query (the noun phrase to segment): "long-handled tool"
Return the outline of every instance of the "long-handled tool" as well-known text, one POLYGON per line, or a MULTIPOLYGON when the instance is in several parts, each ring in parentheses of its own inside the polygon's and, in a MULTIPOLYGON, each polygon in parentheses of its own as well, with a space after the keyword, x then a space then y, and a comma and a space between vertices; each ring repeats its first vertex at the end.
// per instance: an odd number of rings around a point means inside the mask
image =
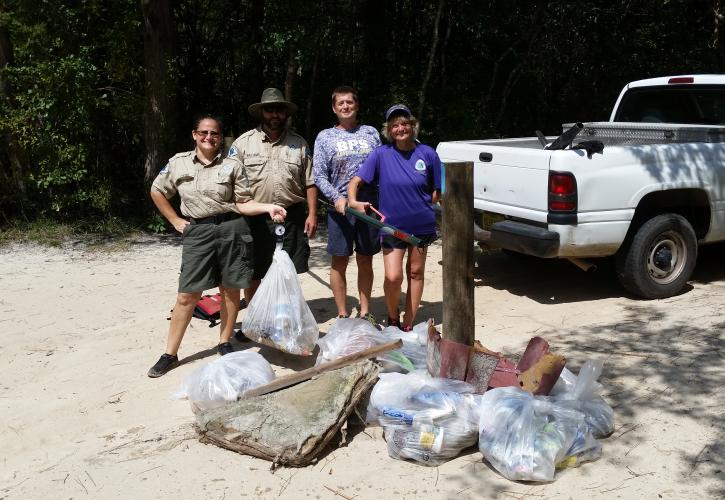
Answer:
MULTIPOLYGON (((346 206, 345 211, 351 215, 368 224, 378 228, 384 233, 394 237, 414 246, 420 246, 421 240, 415 236, 398 229, 384 222, 384 216, 370 205, 370 208, 380 215, 381 219, 376 218, 359 211, 346 206)), ((319 200, 332 209, 335 209, 335 206, 323 200, 319 200)))

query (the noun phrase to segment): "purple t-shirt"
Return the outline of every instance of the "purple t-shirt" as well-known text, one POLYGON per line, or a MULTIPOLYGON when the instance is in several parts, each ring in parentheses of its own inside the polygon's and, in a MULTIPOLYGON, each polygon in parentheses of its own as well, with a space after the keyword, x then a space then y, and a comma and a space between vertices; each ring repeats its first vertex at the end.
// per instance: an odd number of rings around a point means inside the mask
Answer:
POLYGON ((379 183, 379 209, 386 217, 386 222, 397 228, 415 235, 435 234, 435 215, 432 205, 432 192, 441 188, 441 162, 436 152, 428 146, 416 143, 415 149, 410 151, 399 151, 392 145, 384 145, 374 150, 360 168, 357 174, 366 184, 379 183))

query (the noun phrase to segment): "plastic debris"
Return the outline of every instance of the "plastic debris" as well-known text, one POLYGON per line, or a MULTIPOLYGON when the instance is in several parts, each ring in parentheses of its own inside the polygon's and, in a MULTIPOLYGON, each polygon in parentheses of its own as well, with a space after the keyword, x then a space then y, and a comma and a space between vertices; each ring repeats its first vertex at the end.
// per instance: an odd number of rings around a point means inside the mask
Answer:
POLYGON ((319 329, 312 313, 304 298, 294 265, 287 252, 279 248, 274 251, 273 261, 262 282, 248 306, 246 315, 242 322, 242 329, 245 335, 252 340, 275 347, 289 353, 301 355, 311 355, 319 336, 319 329))
POLYGON ((276 377, 270 365, 258 352, 240 351, 230 353, 206 364, 198 368, 186 377, 181 386, 172 396, 173 399, 189 398, 192 409, 196 413, 223 406, 242 397, 247 390, 270 382, 276 377))
POLYGON ((385 372, 408 372, 426 368, 427 323, 419 323, 411 332, 404 332, 396 327, 387 327, 382 332, 378 330, 367 321, 359 318, 339 318, 333 323, 328 333, 316 342, 321 347, 315 364, 319 365, 359 351, 400 339, 404 343, 401 348, 388 352, 377 358, 382 365, 385 372))
POLYGON ((576 466, 586 461, 596 460, 601 454, 601 446, 593 437, 585 420, 585 415, 577 410, 559 405, 549 397, 535 396, 518 388, 507 387, 492 389, 482 396, 480 405, 479 448, 485 458, 497 471, 510 480, 518 480, 548 482, 553 480, 557 468, 576 466))
POLYGON ((586 421, 594 437, 604 437, 610 435, 614 429, 614 412, 612 408, 601 396, 602 386, 597 381, 602 372, 603 365, 602 361, 588 360, 581 369, 578 376, 574 375, 571 371, 565 368, 551 393, 552 400, 563 406, 577 410, 583 413, 586 421))
POLYGON ((316 362, 316 366, 327 362, 394 340, 382 336, 380 332, 366 320, 358 318, 340 318, 333 323, 328 333, 317 341, 320 350, 316 362))
POLYGON ((409 332, 405 332, 397 327, 389 326, 382 330, 382 336, 387 339, 401 339, 403 342, 403 348, 390 352, 379 358, 383 365, 384 371, 388 372, 393 371, 412 372, 412 371, 426 368, 428 327, 427 322, 423 322, 414 326, 413 330, 409 332))
POLYGON ((477 438, 479 413, 478 402, 480 396, 472 395, 473 387, 465 382, 430 377, 422 370, 403 375, 398 373, 382 374, 371 395, 368 417, 383 426, 389 455, 397 459, 409 459, 425 465, 438 465, 456 456, 464 449, 475 444, 477 438))

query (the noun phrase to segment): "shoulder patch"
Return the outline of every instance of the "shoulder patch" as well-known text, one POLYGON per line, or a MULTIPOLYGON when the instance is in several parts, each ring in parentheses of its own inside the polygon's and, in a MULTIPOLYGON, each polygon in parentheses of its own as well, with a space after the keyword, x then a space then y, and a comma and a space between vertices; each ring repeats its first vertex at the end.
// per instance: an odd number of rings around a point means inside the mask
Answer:
POLYGON ((227 156, 230 157, 235 157, 237 154, 237 150, 235 146, 232 146, 229 150, 227 156))
POLYGON ((167 174, 169 171, 169 165, 168 163, 160 170, 159 175, 167 174))
POLYGON ((229 163, 228 163, 223 165, 223 166, 220 170, 218 176, 219 179, 223 179, 229 176, 231 173, 233 169, 233 164, 229 163))

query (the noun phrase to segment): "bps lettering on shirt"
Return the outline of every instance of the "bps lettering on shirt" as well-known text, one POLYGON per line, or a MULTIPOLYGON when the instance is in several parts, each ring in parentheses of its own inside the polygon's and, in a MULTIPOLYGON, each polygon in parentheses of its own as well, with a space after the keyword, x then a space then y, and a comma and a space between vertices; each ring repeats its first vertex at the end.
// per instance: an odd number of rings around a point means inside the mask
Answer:
POLYGON ((366 156, 373 150, 375 146, 372 141, 362 140, 339 140, 335 142, 337 154, 347 156, 358 154, 363 154, 366 156))

